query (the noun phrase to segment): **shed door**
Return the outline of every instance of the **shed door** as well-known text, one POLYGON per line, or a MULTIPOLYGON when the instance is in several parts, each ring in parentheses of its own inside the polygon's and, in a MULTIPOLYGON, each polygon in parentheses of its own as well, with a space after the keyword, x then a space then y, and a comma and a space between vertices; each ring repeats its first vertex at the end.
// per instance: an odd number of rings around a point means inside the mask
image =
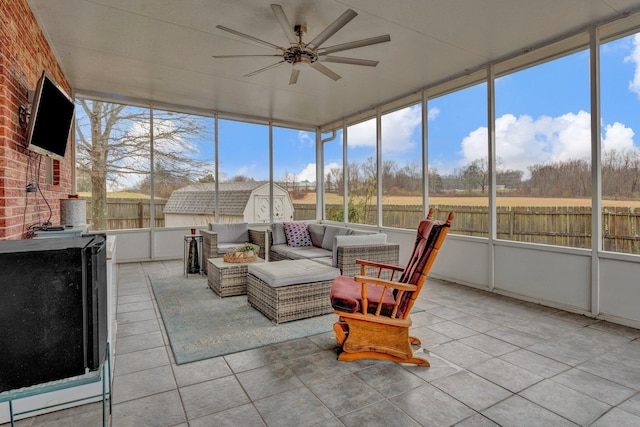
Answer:
MULTIPOLYGON (((270 215, 269 196, 261 195, 254 195, 254 218, 255 222, 259 222, 268 223, 270 220, 270 215)), ((284 210, 284 195, 274 195, 274 222, 283 221, 285 213, 284 210)))

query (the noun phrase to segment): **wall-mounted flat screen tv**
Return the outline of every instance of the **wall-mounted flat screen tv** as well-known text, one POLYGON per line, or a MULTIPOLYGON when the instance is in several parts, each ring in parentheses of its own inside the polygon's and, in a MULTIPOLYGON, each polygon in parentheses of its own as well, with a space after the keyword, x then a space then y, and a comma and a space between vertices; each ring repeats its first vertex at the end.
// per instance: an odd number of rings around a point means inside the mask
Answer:
POLYGON ((27 149, 58 159, 64 158, 74 112, 74 101, 54 81, 47 73, 45 71, 38 82, 32 104, 27 137, 27 149))

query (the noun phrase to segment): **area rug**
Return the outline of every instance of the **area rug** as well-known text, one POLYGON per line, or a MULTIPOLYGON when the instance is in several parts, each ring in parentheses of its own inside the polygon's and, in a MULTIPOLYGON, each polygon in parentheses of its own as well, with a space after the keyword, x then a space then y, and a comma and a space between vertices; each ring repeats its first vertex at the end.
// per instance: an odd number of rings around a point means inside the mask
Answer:
POLYGON ((248 304, 246 296, 220 298, 208 287, 206 278, 189 278, 168 274, 151 273, 149 277, 177 365, 228 354, 331 331, 336 318, 335 314, 330 314, 276 325, 248 304))

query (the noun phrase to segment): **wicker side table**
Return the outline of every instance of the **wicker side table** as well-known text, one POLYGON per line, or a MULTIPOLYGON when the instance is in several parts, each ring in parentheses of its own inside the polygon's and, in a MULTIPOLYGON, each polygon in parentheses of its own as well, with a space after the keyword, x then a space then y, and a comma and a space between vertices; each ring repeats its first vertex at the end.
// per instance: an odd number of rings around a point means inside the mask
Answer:
POLYGON ((222 297, 241 295, 245 295, 247 291, 247 280, 248 264, 261 263, 265 261, 259 258, 251 263, 226 263, 223 258, 209 258, 207 261, 208 283, 209 287, 218 295, 222 297))

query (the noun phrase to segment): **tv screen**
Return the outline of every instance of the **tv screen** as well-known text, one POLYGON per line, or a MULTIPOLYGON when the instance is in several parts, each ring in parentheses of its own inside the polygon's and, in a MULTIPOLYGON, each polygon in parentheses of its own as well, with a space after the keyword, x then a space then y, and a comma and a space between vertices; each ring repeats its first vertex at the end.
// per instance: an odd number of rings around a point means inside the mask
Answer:
POLYGON ((73 100, 57 85, 47 73, 43 72, 36 89, 32 105, 27 138, 27 149, 52 157, 60 159, 64 158, 75 107, 73 100))

